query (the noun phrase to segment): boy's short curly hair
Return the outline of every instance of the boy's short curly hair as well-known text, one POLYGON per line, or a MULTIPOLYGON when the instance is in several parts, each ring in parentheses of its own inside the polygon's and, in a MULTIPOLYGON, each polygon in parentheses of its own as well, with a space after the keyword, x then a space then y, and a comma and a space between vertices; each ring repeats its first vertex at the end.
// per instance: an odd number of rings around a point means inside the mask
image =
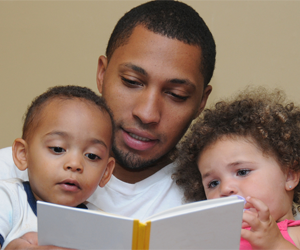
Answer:
POLYGON ((112 137, 111 142, 113 142, 114 130, 114 124, 112 112, 110 110, 105 101, 102 97, 98 95, 90 89, 86 87, 83 87, 71 85, 64 86, 55 86, 48 89, 47 91, 36 97, 28 108, 24 116, 24 122, 22 132, 22 139, 29 141, 36 128, 39 119, 44 107, 48 104, 48 102, 56 98, 58 99, 62 99, 66 100, 78 98, 84 100, 93 104, 97 106, 103 113, 107 113, 110 118, 112 126, 112 137))
MULTIPOLYGON (((206 199, 201 177, 200 173, 197 166, 197 161, 201 152, 222 137, 226 136, 233 137, 240 136, 252 139, 261 149, 265 154, 273 156, 277 161, 283 170, 291 169, 297 172, 300 171, 300 108, 295 106, 293 102, 286 102, 285 94, 279 90, 269 91, 263 87, 253 88, 249 87, 235 98, 216 103, 214 107, 210 109, 206 109, 203 113, 193 125, 190 132, 182 141, 179 146, 179 150, 177 159, 178 167, 176 172, 173 177, 177 184, 183 188, 186 201, 194 201, 206 199)), ((295 207, 299 210, 300 196, 300 185, 298 184, 293 191, 295 191, 293 199, 294 204, 293 213, 296 213, 295 207)))

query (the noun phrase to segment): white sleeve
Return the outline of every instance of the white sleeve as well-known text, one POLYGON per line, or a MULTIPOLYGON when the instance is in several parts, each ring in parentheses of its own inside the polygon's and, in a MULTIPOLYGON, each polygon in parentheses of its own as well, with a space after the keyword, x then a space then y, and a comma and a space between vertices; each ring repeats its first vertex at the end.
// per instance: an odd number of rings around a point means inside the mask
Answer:
POLYGON ((13 192, 16 197, 18 195, 17 194, 11 190, 6 189, 6 186, 4 182, 0 182, 0 200, 1 198, 0 207, 0 242, 2 249, 4 245, 4 242, 11 231, 12 230, 13 218, 13 211, 11 197, 11 196, 13 192))
POLYGON ((27 170, 23 171, 20 171, 16 166, 14 163, 12 156, 12 147, 6 147, 8 148, 4 148, 0 149, 0 179, 4 179, 19 178, 23 180, 23 181, 27 181, 28 179, 28 177, 27 170))

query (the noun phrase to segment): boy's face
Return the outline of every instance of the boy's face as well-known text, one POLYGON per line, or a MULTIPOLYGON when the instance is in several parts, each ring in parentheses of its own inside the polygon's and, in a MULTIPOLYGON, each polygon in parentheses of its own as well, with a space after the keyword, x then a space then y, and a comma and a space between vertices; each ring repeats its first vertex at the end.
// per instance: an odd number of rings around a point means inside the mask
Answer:
POLYGON ((189 45, 174 39, 170 39, 162 35, 156 34, 141 26, 137 26, 126 44, 117 48, 114 52, 108 64, 105 57, 99 57, 98 74, 98 88, 105 98, 114 115, 116 127, 114 151, 122 165, 135 169, 142 168, 153 164, 172 149, 184 134, 190 123, 203 109, 211 90, 210 86, 204 89, 204 83, 203 76, 200 70, 201 60, 201 50, 196 46, 189 45))
POLYGON ((260 199, 268 206, 272 216, 276 220, 282 217, 286 211, 291 212, 291 196, 287 194, 289 190, 287 183, 288 179, 277 162, 274 157, 266 155, 258 148, 256 144, 243 138, 237 138, 235 139, 223 137, 203 151, 197 163, 203 180, 203 184, 207 199, 211 199, 233 195, 239 195, 245 198, 249 196, 260 199))
POLYGON ((84 201, 92 194, 99 184, 103 187, 110 178, 114 165, 114 159, 109 157, 111 142, 112 131, 110 118, 108 114, 101 111, 97 106, 82 99, 76 98, 65 100, 54 98, 42 109, 40 116, 41 116, 30 140, 27 145, 26 155, 30 184, 35 197, 39 200, 70 206, 76 206, 84 201))

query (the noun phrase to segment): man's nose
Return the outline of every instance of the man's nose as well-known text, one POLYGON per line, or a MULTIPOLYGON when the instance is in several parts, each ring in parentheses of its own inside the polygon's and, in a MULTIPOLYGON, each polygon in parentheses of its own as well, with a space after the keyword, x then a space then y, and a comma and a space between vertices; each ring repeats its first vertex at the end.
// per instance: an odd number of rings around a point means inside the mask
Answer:
POLYGON ((162 98, 159 93, 158 93, 154 90, 148 89, 144 89, 137 99, 135 106, 133 109, 133 116, 137 117, 143 124, 158 124, 160 121, 162 106, 160 99, 162 98))

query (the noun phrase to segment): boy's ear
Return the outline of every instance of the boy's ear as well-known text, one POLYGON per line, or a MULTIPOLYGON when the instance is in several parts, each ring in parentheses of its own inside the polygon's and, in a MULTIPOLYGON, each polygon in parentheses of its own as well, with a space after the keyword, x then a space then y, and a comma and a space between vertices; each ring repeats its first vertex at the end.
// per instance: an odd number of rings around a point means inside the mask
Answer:
POLYGON ((107 59, 104 55, 100 56, 98 60, 97 77, 97 87, 99 91, 99 93, 103 94, 102 93, 103 83, 104 76, 107 66, 107 59))
POLYGON ((286 182, 285 187, 287 191, 293 190, 298 184, 299 183, 300 175, 300 171, 296 172, 293 170, 289 169, 286 176, 286 182))
POLYGON ((25 140, 21 139, 22 138, 17 138, 14 142, 12 148, 12 153, 14 162, 18 169, 22 171, 26 170, 28 165, 27 162, 27 150, 28 146, 25 140))
POLYGON ((100 187, 104 187, 110 179, 112 174, 115 167, 115 159, 112 157, 111 156, 108 160, 108 163, 104 173, 101 180, 99 184, 100 187))

